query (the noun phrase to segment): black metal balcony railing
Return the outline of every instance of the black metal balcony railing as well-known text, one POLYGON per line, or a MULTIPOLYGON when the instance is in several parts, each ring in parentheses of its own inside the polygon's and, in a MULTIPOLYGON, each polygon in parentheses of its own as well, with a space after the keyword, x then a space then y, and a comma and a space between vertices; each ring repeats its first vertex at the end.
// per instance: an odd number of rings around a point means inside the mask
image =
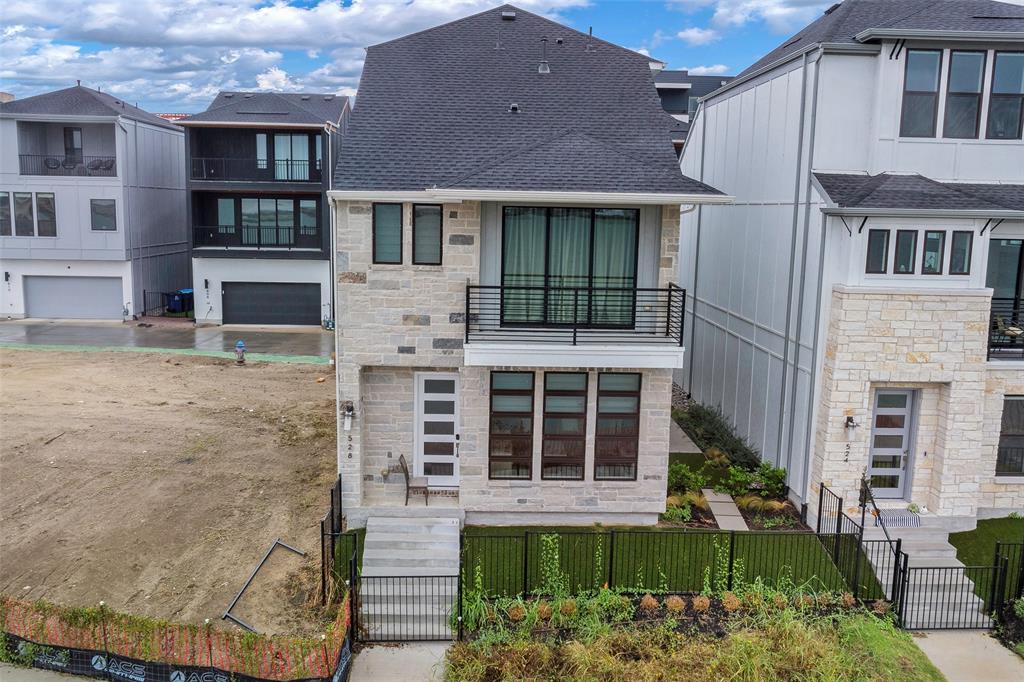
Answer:
POLYGON ((116 162, 116 156, 42 155, 19 154, 19 169, 21 175, 72 176, 93 176, 112 177, 117 175, 116 162))
POLYGON ((988 359, 1009 359, 1020 360, 1024 359, 1024 300, 1015 298, 992 298, 988 345, 988 359))
POLYGON ((233 248, 262 249, 313 249, 318 250, 322 248, 322 232, 320 227, 258 226, 194 226, 193 231, 193 247, 198 248, 220 248, 229 249, 233 248))
POLYGON ((465 342, 504 342, 581 344, 657 344, 682 346, 686 291, 671 283, 665 289, 639 288, 553 287, 535 286, 467 286, 465 342))
POLYGON ((300 160, 271 160, 251 158, 230 158, 192 157, 190 167, 191 179, 202 180, 288 182, 321 182, 321 169, 318 161, 300 160))

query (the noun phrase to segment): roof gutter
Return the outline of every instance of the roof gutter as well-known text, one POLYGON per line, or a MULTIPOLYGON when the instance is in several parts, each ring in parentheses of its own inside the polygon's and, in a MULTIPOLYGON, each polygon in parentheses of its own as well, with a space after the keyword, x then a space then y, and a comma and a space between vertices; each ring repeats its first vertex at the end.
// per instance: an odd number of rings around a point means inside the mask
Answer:
POLYGON ((987 219, 991 218, 1024 219, 1024 211, 1008 209, 1004 210, 939 209, 860 208, 852 207, 823 207, 821 210, 823 214, 831 216, 882 217, 977 218, 987 219))
POLYGON ((609 205, 635 204, 648 205, 685 204, 726 204, 734 202, 734 196, 712 194, 636 193, 521 191, 511 190, 461 190, 436 188, 419 191, 380 192, 353 190, 331 190, 327 194, 334 199, 376 201, 415 201, 430 200, 455 203, 465 201, 513 201, 554 203, 563 202, 609 205))
POLYGON ((265 127, 269 125, 275 128, 289 128, 320 129, 333 125, 328 121, 321 123, 281 123, 273 121, 261 120, 257 120, 242 122, 216 121, 189 121, 184 119, 175 122, 176 125, 187 127, 235 127, 244 128, 265 127))
POLYGON ((855 39, 863 43, 870 40, 890 38, 915 39, 931 39, 952 41, 1020 42, 1024 41, 1024 32, 976 31, 962 31, 915 29, 896 29, 870 28, 856 34, 855 39))
POLYGON ((0 119, 10 119, 30 121, 55 122, 95 122, 100 123, 115 122, 119 120, 120 116, 113 113, 109 115, 79 115, 57 114, 32 113, 0 112, 0 119))

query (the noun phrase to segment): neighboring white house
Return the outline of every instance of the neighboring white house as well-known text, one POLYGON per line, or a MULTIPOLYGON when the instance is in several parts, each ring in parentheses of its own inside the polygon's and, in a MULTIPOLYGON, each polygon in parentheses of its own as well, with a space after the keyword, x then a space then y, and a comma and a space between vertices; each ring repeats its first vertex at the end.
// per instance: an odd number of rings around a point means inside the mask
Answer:
POLYGON ((764 458, 788 469, 793 496, 815 506, 822 481, 855 501, 858 478, 866 470, 876 494, 904 506, 912 502, 945 516, 972 516, 985 509, 1024 509, 1024 141, 1024 7, 985 0, 845 0, 702 102, 681 157, 681 171, 737 197, 734 205, 702 207, 682 219, 681 284, 692 291, 687 312, 688 363, 677 377, 698 402, 719 406, 740 431, 762 450, 764 458))
POLYGON ((672 120, 660 107, 649 58, 507 5, 369 48, 349 129, 344 137, 332 192, 337 248, 339 459, 345 514, 353 527, 387 507, 403 507, 406 491, 400 458, 438 493, 422 511, 423 498, 413 497, 416 515, 447 506, 474 523, 654 522, 665 507, 672 370, 682 366, 683 291, 674 285, 680 205, 727 201, 729 197, 680 173, 669 134, 672 120))
POLYGON ((190 283, 185 216, 184 135, 179 127, 110 95, 80 86, 0 103, 0 272, 0 317, 123 319, 143 312, 147 292, 172 292, 190 283))

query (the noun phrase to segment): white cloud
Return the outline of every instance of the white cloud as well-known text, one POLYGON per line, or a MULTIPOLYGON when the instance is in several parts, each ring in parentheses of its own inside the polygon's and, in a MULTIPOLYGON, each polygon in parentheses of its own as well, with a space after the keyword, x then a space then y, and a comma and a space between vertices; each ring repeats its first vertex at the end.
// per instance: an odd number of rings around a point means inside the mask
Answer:
MULTIPOLYGON (((203 109, 218 89, 309 89, 351 94, 357 86, 366 46, 495 7, 492 0, 91 0, 5 0, 0 15, 0 88, 21 97, 73 84, 75 80, 118 93, 153 110, 169 108, 190 111, 203 109)), ((559 10, 587 5, 590 0, 518 0, 518 6, 558 19, 559 10)))
POLYGON ((728 74, 730 70, 728 66, 723 64, 715 64, 713 65, 703 65, 692 67, 684 67, 684 69, 693 75, 723 75, 728 74))
POLYGON ((710 29, 694 27, 690 27, 678 32, 677 37, 691 46, 700 46, 712 43, 720 39, 720 33, 714 29, 710 29))
POLYGON ((721 29, 742 26, 752 22, 762 21, 775 33, 791 33, 820 16, 823 11, 833 4, 833 0, 671 0, 671 4, 687 12, 713 8, 711 24, 721 29))

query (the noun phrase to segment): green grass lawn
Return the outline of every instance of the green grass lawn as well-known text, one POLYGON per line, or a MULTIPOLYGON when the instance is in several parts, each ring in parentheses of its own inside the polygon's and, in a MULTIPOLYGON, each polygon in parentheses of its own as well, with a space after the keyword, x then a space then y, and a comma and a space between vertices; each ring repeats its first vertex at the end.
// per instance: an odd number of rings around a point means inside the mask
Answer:
MULTIPOLYGON (((957 557, 964 565, 969 567, 994 565, 996 543, 1024 543, 1024 519, 1006 518, 979 520, 975 530, 949 534, 949 541, 957 550, 957 557)), ((1010 559, 1006 584, 1006 596, 1016 595, 1024 547, 1007 547, 1007 555, 1010 559)), ((975 580, 975 586, 979 596, 987 597, 990 586, 987 580, 975 580)), ((978 575, 987 577, 988 573, 978 575)))
MULTIPOLYGON (((710 568, 710 580, 715 581, 724 570, 719 564, 728 560, 730 545, 729 533, 720 531, 674 531, 647 528, 557 527, 502 527, 466 526, 464 570, 469 581, 479 564, 484 588, 491 596, 509 596, 538 589, 541 585, 542 536, 557 533, 559 561, 573 592, 595 589, 607 582, 609 586, 640 591, 698 592, 703 589, 706 568, 710 568)), ((849 591, 849 586, 830 556, 838 548, 840 558, 849 557, 853 547, 848 542, 836 549, 830 537, 823 540, 810 533, 738 533, 734 545, 734 584, 741 578, 751 582, 757 577, 774 586, 787 579, 810 590, 849 591)), ((862 571, 865 580, 871 579, 867 571, 862 571)))

